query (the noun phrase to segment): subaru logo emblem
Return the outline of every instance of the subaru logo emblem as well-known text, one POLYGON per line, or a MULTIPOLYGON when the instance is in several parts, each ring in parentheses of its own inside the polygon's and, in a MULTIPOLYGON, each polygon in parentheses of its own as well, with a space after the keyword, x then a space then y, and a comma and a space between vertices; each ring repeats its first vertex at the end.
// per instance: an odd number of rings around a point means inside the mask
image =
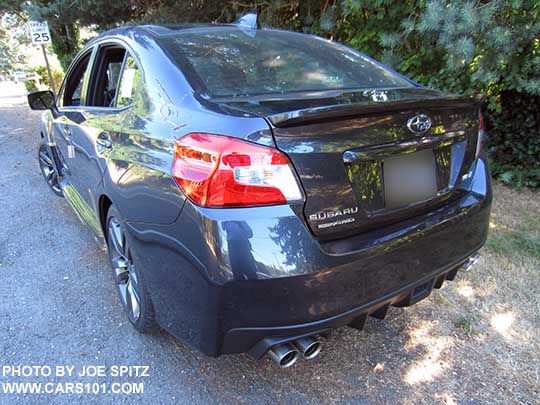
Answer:
POLYGON ((432 124, 431 120, 426 114, 420 114, 415 116, 408 119, 407 124, 407 128, 412 132, 416 134, 420 134, 425 132, 430 129, 432 124))

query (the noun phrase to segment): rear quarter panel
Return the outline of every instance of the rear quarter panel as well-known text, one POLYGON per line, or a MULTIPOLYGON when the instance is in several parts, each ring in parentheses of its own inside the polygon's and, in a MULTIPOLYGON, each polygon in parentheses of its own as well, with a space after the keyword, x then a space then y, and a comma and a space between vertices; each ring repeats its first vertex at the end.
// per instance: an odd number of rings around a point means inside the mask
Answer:
POLYGON ((126 221, 165 224, 173 223, 180 213, 184 204, 185 197, 170 174, 174 155, 175 141, 191 132, 204 132, 240 138, 261 144, 275 146, 269 126, 264 119, 250 114, 240 114, 234 116, 205 108, 204 101, 197 99, 182 73, 150 38, 132 34, 132 38, 124 38, 119 42, 125 46, 136 60, 143 73, 143 85, 132 106, 120 112, 124 124, 121 132, 113 142, 114 146, 107 159, 107 169, 104 176, 102 192, 115 204, 126 221))

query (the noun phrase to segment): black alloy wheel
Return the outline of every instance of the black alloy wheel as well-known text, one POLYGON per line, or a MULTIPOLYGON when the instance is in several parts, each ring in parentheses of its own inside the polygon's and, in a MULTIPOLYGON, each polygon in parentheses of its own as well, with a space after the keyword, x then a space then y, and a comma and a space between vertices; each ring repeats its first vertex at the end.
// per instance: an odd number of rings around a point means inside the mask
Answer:
POLYGON ((153 307, 148 293, 141 278, 140 273, 136 268, 134 260, 133 250, 125 233, 123 227, 119 214, 113 206, 109 210, 107 222, 107 238, 108 252, 115 282, 120 298, 122 304, 130 322, 137 330, 144 333, 152 331, 156 329, 153 307))
POLYGON ((39 160, 40 169, 45 180, 53 192, 59 196, 63 196, 63 193, 59 183, 59 178, 58 173, 55 166, 49 149, 45 143, 41 143, 38 154, 39 160))

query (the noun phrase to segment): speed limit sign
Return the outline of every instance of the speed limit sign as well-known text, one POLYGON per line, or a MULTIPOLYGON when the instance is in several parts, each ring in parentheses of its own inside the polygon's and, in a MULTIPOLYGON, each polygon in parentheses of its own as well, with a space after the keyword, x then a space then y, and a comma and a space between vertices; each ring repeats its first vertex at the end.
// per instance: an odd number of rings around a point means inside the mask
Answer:
POLYGON ((51 37, 47 21, 29 21, 28 24, 32 43, 35 44, 41 45, 42 50, 47 70, 50 85, 54 94, 56 95, 55 85, 53 79, 47 55, 45 44, 51 44, 51 37))
POLYGON ((51 38, 49 29, 47 21, 29 21, 28 24, 30 30, 30 34, 31 38, 33 44, 51 44, 51 38))

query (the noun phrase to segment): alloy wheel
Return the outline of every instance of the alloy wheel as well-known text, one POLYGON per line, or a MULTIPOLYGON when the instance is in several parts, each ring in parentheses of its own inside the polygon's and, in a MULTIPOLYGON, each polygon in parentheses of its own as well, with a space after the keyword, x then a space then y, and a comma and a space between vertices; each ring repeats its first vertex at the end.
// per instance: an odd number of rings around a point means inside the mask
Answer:
POLYGON ((58 174, 54 165, 53 160, 46 145, 42 144, 39 150, 39 162, 40 168, 45 179, 50 188, 58 195, 62 195, 62 190, 60 186, 59 181, 58 174))
POLYGON ((140 316, 141 310, 141 305, 140 294, 138 288, 138 280, 127 239, 121 228, 120 224, 116 218, 111 217, 109 221, 108 230, 109 249, 111 262, 113 268, 115 279, 122 303, 131 322, 136 323, 140 316))

